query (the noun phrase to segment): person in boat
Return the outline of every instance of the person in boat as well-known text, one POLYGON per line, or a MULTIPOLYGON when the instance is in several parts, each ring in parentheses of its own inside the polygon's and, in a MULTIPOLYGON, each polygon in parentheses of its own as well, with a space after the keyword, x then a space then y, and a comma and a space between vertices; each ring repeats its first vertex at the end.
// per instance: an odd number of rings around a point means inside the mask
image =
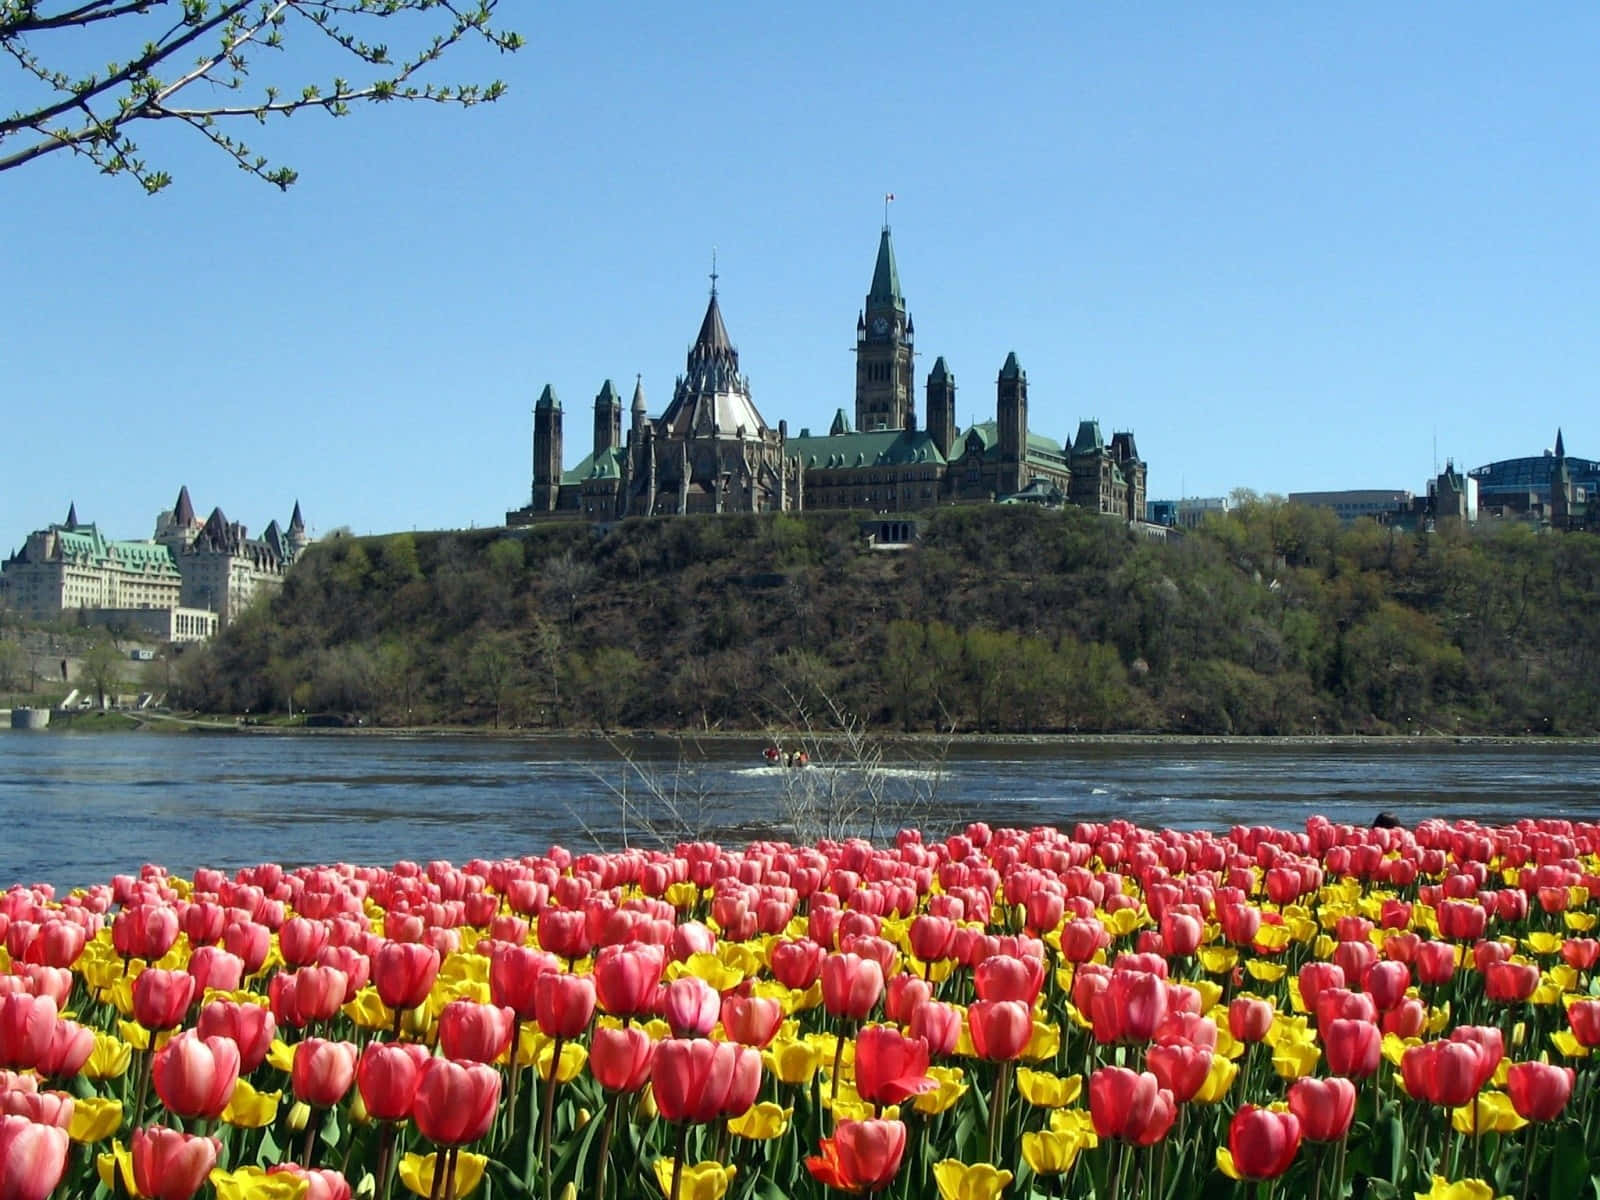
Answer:
POLYGON ((783 757, 782 752, 775 746, 769 746, 763 750, 763 756, 766 762, 770 765, 778 765, 783 757))

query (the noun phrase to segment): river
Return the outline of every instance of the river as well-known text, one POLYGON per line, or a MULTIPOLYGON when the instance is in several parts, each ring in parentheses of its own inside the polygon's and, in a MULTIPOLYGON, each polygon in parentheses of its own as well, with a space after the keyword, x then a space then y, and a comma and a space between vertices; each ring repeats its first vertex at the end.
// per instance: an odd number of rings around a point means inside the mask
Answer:
POLYGON ((1432 815, 1503 822, 1527 815, 1600 819, 1600 745, 1323 742, 1319 744, 960 742, 936 757, 933 750, 895 751, 869 783, 858 770, 826 767, 797 772, 760 766, 760 739, 713 741, 681 757, 677 743, 662 738, 614 747, 599 739, 412 736, 0 733, 0 888, 24 881, 67 887, 102 881, 150 860, 186 874, 201 865, 230 869, 259 862, 388 864, 401 859, 456 861, 541 852, 555 841, 576 849, 622 842, 621 795, 628 796, 627 834, 635 844, 656 845, 641 821, 647 798, 658 833, 691 828, 731 841, 786 836, 785 814, 805 805, 862 812, 861 832, 873 832, 865 812, 876 807, 880 836, 905 818, 937 831, 977 819, 1028 826, 1124 817, 1146 825, 1223 829, 1238 822, 1299 827, 1312 812, 1364 825, 1385 809, 1409 825, 1432 815), (676 821, 658 798, 676 796, 676 821))

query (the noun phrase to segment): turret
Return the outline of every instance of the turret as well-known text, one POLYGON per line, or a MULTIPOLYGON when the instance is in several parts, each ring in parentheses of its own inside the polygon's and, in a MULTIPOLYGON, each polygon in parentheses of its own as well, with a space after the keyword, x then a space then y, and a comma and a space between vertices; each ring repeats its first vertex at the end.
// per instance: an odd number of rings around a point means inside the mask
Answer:
POLYGON ((997 405, 996 412, 1000 469, 997 487, 1001 494, 1017 492, 1027 483, 1025 464, 1027 437, 1027 378, 1014 351, 1008 354, 997 379, 997 405))
POLYGON ((859 431, 914 428, 914 356, 912 328, 901 289, 889 226, 883 226, 872 281, 863 311, 858 317, 857 339, 856 426, 859 431))
POLYGON ((594 410, 594 456, 596 460, 620 444, 621 416, 622 402, 611 381, 607 378, 596 398, 594 410))
POLYGON ((296 498, 286 535, 285 541, 291 560, 298 557, 309 541, 299 502, 296 498))
POLYGON ((534 406, 532 508, 549 511, 556 507, 562 467, 562 410, 552 386, 546 384, 534 406))
POLYGON ((1554 451, 1554 460, 1551 479, 1551 505, 1550 512, 1551 524, 1559 528, 1566 528, 1571 524, 1574 496, 1573 482, 1566 458, 1562 431, 1558 428, 1554 451))
POLYGON ((953 448, 956 430, 955 425, 955 378, 948 370, 944 357, 938 356, 926 382, 927 431, 943 455, 948 459, 953 448))
POLYGON ((631 430, 634 436, 640 436, 647 421, 647 408, 645 396, 642 387, 642 375, 637 375, 631 405, 631 430))

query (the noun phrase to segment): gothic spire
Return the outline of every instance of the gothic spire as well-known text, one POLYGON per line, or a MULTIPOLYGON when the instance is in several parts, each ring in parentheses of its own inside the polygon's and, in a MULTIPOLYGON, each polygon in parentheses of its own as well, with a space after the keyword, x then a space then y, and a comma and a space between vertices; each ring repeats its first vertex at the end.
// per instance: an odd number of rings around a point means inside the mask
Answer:
POLYGON ((634 413, 646 413, 646 402, 642 384, 642 373, 636 376, 636 385, 632 397, 631 408, 634 413))
POLYGON ((713 281, 713 290, 696 341, 689 354, 689 360, 691 364, 698 360, 707 361, 729 356, 737 364, 737 355, 731 343, 723 320, 713 281))
POLYGON ((904 299, 900 290, 900 285, 889 225, 885 224, 882 229, 872 283, 867 299, 868 307, 884 305, 904 308, 904 299))
POLYGON ((1561 459, 1565 457, 1564 443, 1562 431, 1559 426, 1555 443, 1554 458, 1561 459))
POLYGON ((181 485, 179 494, 175 503, 173 513, 174 523, 181 527, 187 527, 195 523, 195 514, 186 485, 181 485))
POLYGON ((69 502, 69 511, 66 518, 65 528, 70 531, 77 530, 79 523, 74 500, 74 502, 69 502))
POLYGON ((290 519, 289 528, 290 532, 300 531, 303 532, 305 528, 303 520, 299 501, 296 499, 293 507, 293 511, 290 519))

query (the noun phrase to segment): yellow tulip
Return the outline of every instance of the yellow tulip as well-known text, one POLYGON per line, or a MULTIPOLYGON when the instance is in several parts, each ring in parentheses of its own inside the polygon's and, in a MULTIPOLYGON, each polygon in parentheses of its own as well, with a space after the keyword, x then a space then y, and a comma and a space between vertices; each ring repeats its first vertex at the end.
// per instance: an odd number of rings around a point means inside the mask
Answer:
POLYGON ((1246 962, 1245 967, 1246 972, 1255 980, 1266 983, 1275 983, 1282 979, 1287 972, 1287 966, 1283 963, 1257 959, 1251 959, 1246 962))
POLYGON ((295 1132, 303 1132, 309 1124, 311 1117, 311 1108, 306 1102, 297 1100, 291 1107, 288 1116, 288 1126, 295 1132))
MULTIPOLYGON (((1114 939, 1130 935, 1150 920, 1148 913, 1143 908, 1120 908, 1114 913, 1098 912, 1097 916, 1114 939)), ((945 1160, 951 1162, 956 1160, 945 1160)))
POLYGON ((1234 1163, 1230 1148, 1220 1145, 1215 1152, 1215 1159, 1218 1169, 1229 1178, 1238 1181, 1244 1177, 1239 1173, 1234 1163))
POLYGON ((1263 923, 1257 931, 1254 941, 1255 946, 1264 951, 1275 951, 1284 949, 1293 938, 1293 932, 1287 924, 1279 925, 1263 923))
POLYGON ((1473 1178, 1454 1182, 1447 1182, 1443 1176, 1431 1176, 1432 1185, 1427 1192, 1413 1193, 1417 1200, 1494 1200, 1493 1188, 1487 1183, 1473 1178))
POLYGON ((1235 947, 1220 945, 1211 945, 1199 948, 1198 955, 1202 967, 1208 974, 1225 975, 1231 972, 1238 963, 1239 951, 1235 947))
MULTIPOLYGON (((525 1064, 536 1061, 540 1078, 548 1081, 551 1075, 555 1051, 554 1040, 539 1032, 536 1027, 530 1027, 530 1034, 521 1040, 517 1049, 518 1062, 525 1064)), ((562 1046, 560 1062, 556 1070, 557 1083, 570 1083, 583 1070, 588 1058, 588 1050, 581 1042, 565 1041, 562 1046)))
POLYGON ((1184 985, 1195 990, 1200 994, 1202 1011, 1209 1010, 1218 1004, 1223 993, 1223 988, 1212 980, 1183 980, 1184 985))
POLYGON ((727 1128, 737 1136, 752 1140, 769 1140, 782 1136, 788 1130, 793 1110, 773 1103, 764 1101, 755 1105, 740 1117, 728 1121, 727 1128))
POLYGON ((1072 1133, 1045 1130, 1038 1132, 1024 1133, 1022 1139, 1022 1155, 1025 1162, 1037 1175, 1050 1175, 1063 1173, 1072 1167, 1083 1144, 1080 1138, 1072 1133))
POLYGON ((1589 889, 1582 885, 1570 885, 1569 890, 1569 908, 1583 908, 1589 901, 1589 889))
POLYGON ((1502 1092, 1487 1090, 1478 1095, 1475 1105, 1469 1104, 1452 1110, 1451 1126, 1459 1133, 1477 1136, 1486 1133, 1510 1133, 1528 1124, 1515 1110, 1508 1096, 1502 1092))
MULTIPOLYGON (((432 1196, 437 1154, 422 1155, 409 1153, 402 1156, 398 1165, 398 1172, 402 1182, 414 1194, 424 1197, 432 1196)), ((488 1161, 488 1156, 460 1151, 456 1160, 455 1181, 455 1196, 464 1197, 474 1191, 482 1181, 488 1161)))
POLYGON ((1412 1038, 1402 1039, 1394 1033, 1388 1033, 1383 1036, 1381 1044, 1381 1052, 1383 1057, 1394 1066, 1399 1067, 1405 1052, 1413 1046, 1422 1044, 1420 1038, 1412 1038))
POLYGON ((1559 953, 1566 939, 1560 934, 1548 931, 1536 931, 1529 934, 1524 940, 1524 944, 1528 950, 1537 955, 1544 956, 1551 956, 1559 953))
POLYGON ((1275 1072, 1283 1079, 1294 1079, 1308 1075, 1314 1070, 1322 1052, 1314 1042, 1284 1039, 1275 1047, 1272 1062, 1275 1072))
POLYGON ((927 1115, 935 1115, 951 1108, 968 1089, 962 1069, 957 1067, 930 1066, 927 1073, 938 1083, 938 1087, 915 1097, 912 1103, 916 1110, 927 1115))
POLYGON ((768 1071, 784 1084, 803 1085, 809 1082, 821 1063, 822 1055, 810 1038, 786 1038, 781 1036, 774 1040, 762 1054, 764 1063, 768 1071))
POLYGON ((1045 1072, 1019 1068, 1016 1074, 1017 1089, 1029 1103, 1039 1107, 1058 1108, 1072 1104, 1078 1099, 1082 1089, 1082 1076, 1077 1074, 1064 1078, 1045 1072))
POLYGON ((1076 1026, 1085 1030, 1093 1030, 1093 1021, 1079 1010, 1075 1005, 1068 1001, 1066 1007, 1068 1019, 1076 1026))
POLYGON ((1304 1016, 1284 1014, 1280 1012, 1275 1017, 1264 1039, 1267 1044, 1274 1047, 1284 1041, 1314 1041, 1314 1034, 1310 1031, 1308 1018, 1304 1016))
POLYGON ((266 1062, 275 1069, 286 1074, 292 1073, 295 1051, 295 1046, 284 1042, 280 1039, 274 1038, 270 1045, 266 1058, 266 1062))
POLYGON ((270 1002, 267 996, 244 989, 233 991, 208 988, 203 995, 201 1007, 218 1000, 228 1001, 239 1004, 251 1004, 262 1007, 268 1006, 270 1002))
POLYGON ((449 984, 466 981, 481 983, 487 985, 489 978, 489 958, 485 955, 469 952, 458 951, 447 955, 441 963, 437 978, 449 984))
POLYGON ((1220 1054, 1213 1056, 1207 1077, 1193 1098, 1193 1103, 1204 1104, 1217 1103, 1225 1096, 1238 1074, 1239 1068, 1235 1060, 1220 1054))
POLYGON ((1551 1033, 1550 1039, 1564 1057, 1569 1058, 1584 1058, 1589 1056, 1591 1050, 1580 1043, 1572 1032, 1568 1028, 1551 1033))
POLYGON ((218 1200, 303 1200, 310 1188, 310 1180, 287 1172, 282 1172, 269 1175, 263 1168, 246 1166, 233 1171, 214 1169, 209 1178, 215 1189, 218 1200))
POLYGON ((1449 1027, 1451 1018, 1451 1006, 1447 1003, 1430 1009, 1428 1019, 1425 1028, 1429 1034, 1439 1034, 1449 1027))
POLYGON ((1055 1132, 1072 1136, 1080 1140, 1084 1149, 1093 1149, 1098 1146, 1099 1140, 1093 1124, 1092 1114, 1088 1110, 1080 1108, 1068 1108, 1051 1111, 1048 1127, 1055 1132))
POLYGON ((119 1176, 122 1192, 130 1196, 139 1196, 135 1186, 131 1152, 119 1141, 113 1141, 111 1151, 96 1156, 96 1166, 98 1175, 105 1187, 114 1194, 117 1194, 119 1176))
POLYGON ((998 1169, 990 1163, 965 1164, 955 1159, 946 1159, 934 1164, 933 1169, 941 1200, 994 1200, 1014 1178, 1012 1171, 998 1169))
POLYGON ((691 908, 697 901, 699 897, 699 889, 693 882, 685 880, 668 886, 664 893, 664 897, 669 904, 680 910, 691 908))
POLYGON ((343 1006, 341 1011, 362 1029, 387 1032, 392 1030, 394 1025, 394 1013, 384 1005, 375 987, 368 986, 359 990, 351 1001, 343 1006))
POLYGON ((652 1041, 659 1042, 671 1036, 671 1030, 666 1021, 653 1017, 650 1021, 644 1022, 641 1026, 652 1041))
POLYGON ((1593 913, 1576 911, 1569 909, 1563 915, 1564 924, 1572 932, 1586 933, 1592 931, 1600 917, 1593 913))
POLYGON ((152 1035, 151 1031, 131 1020, 118 1021, 118 1027, 122 1037, 131 1048, 142 1051, 147 1050, 159 1050, 173 1037, 177 1030, 164 1030, 152 1035))
POLYGON ((1313 946, 1313 956, 1321 960, 1326 960, 1331 958, 1338 944, 1334 938, 1324 935, 1317 937, 1313 946))
POLYGON ((221 1115, 221 1119, 224 1123, 240 1128, 257 1129, 275 1122, 283 1092, 259 1092, 247 1080, 239 1079, 232 1097, 221 1115))
POLYGON ((120 1101, 98 1097, 76 1098, 72 1119, 69 1128, 69 1136, 72 1141, 87 1144, 103 1140, 119 1130, 122 1122, 123 1110, 120 1101))
POLYGON ((1030 1039, 1023 1051, 1023 1057, 1031 1061, 1044 1061, 1055 1057, 1060 1047, 1061 1040, 1059 1027, 1053 1023, 1044 1022, 1035 1018, 1030 1039))
MULTIPOLYGON (((736 1168, 713 1161, 705 1161, 692 1165, 687 1165, 682 1169, 678 1194, 679 1200, 721 1200, 727 1191, 736 1172, 736 1168)), ((655 1175, 664 1195, 670 1195, 675 1159, 668 1157, 659 1157, 654 1164, 655 1175)))
POLYGON ((92 1079, 118 1078, 125 1074, 129 1067, 133 1047, 128 1043, 108 1034, 96 1032, 94 1036, 94 1048, 84 1066, 82 1074, 92 1079))
POLYGON ((728 965, 714 953, 701 952, 690 955, 676 970, 667 972, 673 978, 686 974, 699 977, 721 994, 741 984, 745 976, 744 972, 728 965))
MULTIPOLYGON (((716 945, 714 953, 729 971, 737 972, 740 980, 758 973, 764 965, 765 957, 763 953, 749 943, 732 941, 719 941, 716 945)), ((888 976, 891 972, 886 971, 884 975, 888 976)))

